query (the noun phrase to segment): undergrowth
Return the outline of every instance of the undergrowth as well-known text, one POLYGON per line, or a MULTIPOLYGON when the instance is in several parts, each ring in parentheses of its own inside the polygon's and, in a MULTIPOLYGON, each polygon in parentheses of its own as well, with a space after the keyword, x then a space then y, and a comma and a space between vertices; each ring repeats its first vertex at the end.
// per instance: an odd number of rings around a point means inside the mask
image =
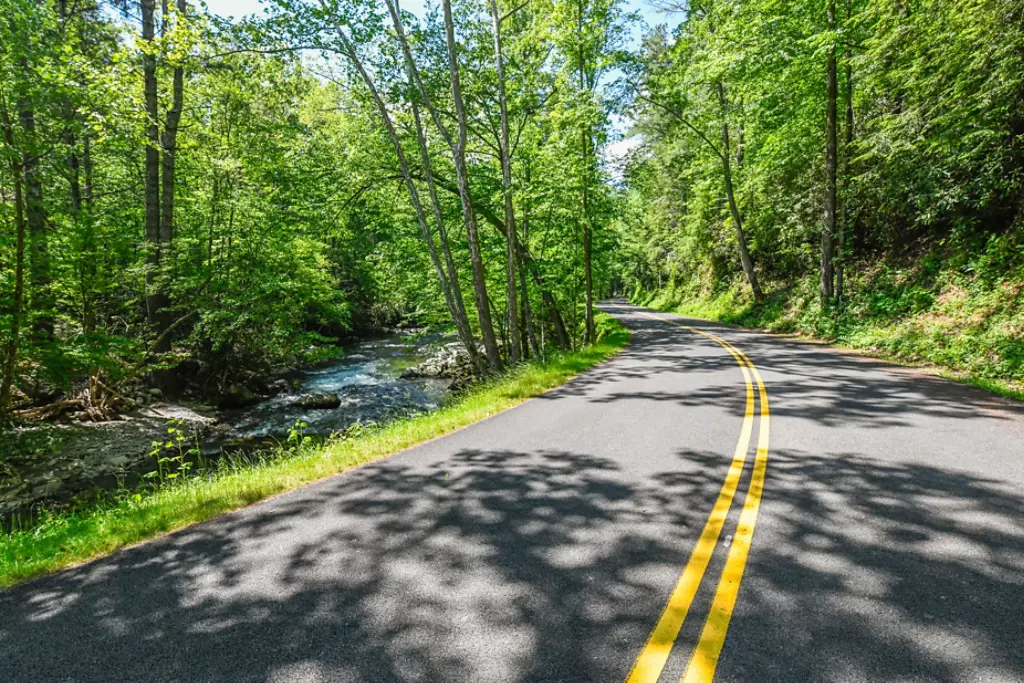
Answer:
POLYGON ((755 304, 741 280, 712 293, 697 286, 672 285, 656 292, 637 292, 633 301, 658 309, 743 326, 812 337, 910 364, 938 366, 946 375, 1024 400, 1024 266, 1013 242, 993 240, 986 248, 952 257, 948 249, 935 249, 907 264, 878 264, 867 267, 850 266, 844 299, 839 304, 821 305, 816 276, 805 277, 789 288, 777 288, 760 304, 755 304))

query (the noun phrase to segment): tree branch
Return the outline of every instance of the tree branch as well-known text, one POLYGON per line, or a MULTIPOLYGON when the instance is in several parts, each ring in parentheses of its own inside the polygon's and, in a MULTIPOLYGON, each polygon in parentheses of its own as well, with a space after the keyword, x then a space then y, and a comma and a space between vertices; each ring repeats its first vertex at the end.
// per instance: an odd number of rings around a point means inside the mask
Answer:
POLYGON ((683 124, 697 135, 716 155, 722 162, 726 161, 721 150, 701 131, 683 115, 674 109, 643 94, 640 89, 635 84, 631 84, 635 92, 636 97, 664 111, 683 124))

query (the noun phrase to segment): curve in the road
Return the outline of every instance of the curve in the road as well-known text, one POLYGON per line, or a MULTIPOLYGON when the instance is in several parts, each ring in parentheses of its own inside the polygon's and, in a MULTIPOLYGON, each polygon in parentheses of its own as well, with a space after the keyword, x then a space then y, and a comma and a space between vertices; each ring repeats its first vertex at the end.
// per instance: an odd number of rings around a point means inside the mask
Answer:
POLYGON ((0 592, 0 682, 112 683, 212 681, 219 683, 608 683, 623 680, 655 627, 700 538, 736 457, 737 434, 748 421, 741 472, 696 595, 660 674, 659 683, 714 675, 714 683, 1021 683, 1024 671, 1024 407, 974 389, 834 349, 665 314, 655 316, 723 339, 729 346, 645 315, 643 309, 619 303, 603 305, 634 332, 624 352, 558 388, 490 419, 388 458, 73 569, 0 592), (768 393, 771 398, 771 467, 767 467, 768 393))
POLYGON ((759 371, 747 355, 717 335, 655 315, 640 311, 641 315, 711 339, 729 352, 741 369, 746 387, 745 413, 734 456, 714 506, 685 567, 655 627, 627 677, 627 683, 656 683, 660 677, 702 582, 731 508, 748 455, 755 409, 753 377, 757 384, 760 407, 760 421, 758 443, 753 472, 735 537, 732 542, 706 623, 684 676, 684 683, 711 683, 736 602, 756 523, 767 465, 770 426, 769 407, 766 389, 759 371))

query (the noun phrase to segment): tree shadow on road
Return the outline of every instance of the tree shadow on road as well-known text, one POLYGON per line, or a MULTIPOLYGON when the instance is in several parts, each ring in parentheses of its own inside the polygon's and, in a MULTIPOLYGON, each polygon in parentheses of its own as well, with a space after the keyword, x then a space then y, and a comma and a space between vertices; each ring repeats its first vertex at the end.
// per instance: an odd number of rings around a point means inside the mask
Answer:
MULTIPOLYGON (((854 425, 874 429, 915 425, 922 417, 949 420, 971 420, 981 417, 998 420, 1024 420, 1024 405, 979 389, 903 367, 827 347, 762 334, 748 333, 707 321, 680 318, 679 323, 721 336, 740 348, 755 364, 768 386, 773 414, 808 420, 822 426, 854 425)), ((614 378, 640 377, 653 372, 713 372, 735 367, 737 384, 743 381, 733 356, 709 339, 664 322, 631 314, 629 309, 620 309, 634 336, 633 346, 610 363, 577 381, 569 391, 581 394, 614 378), (633 358, 643 363, 629 364, 633 358)), ((744 408, 717 385, 658 392, 613 392, 596 394, 592 400, 599 402, 646 399, 675 402, 682 406, 723 405, 741 416, 744 408)))
POLYGON ((750 573, 742 588, 733 635, 745 652, 725 673, 764 672, 763 680, 822 681, 843 680, 1024 681, 1024 654, 1019 646, 1024 620, 1024 495, 1005 484, 925 465, 896 465, 849 452, 825 456, 793 451, 772 452, 762 521, 751 556, 750 573))
MULTIPOLYGON (((240 680, 443 681, 608 681, 622 679, 648 634, 704 522, 721 479, 722 457, 715 454, 680 452, 680 470, 656 474, 649 481, 626 483, 616 463, 592 456, 562 452, 465 451, 424 468, 393 462, 371 466, 78 569, 43 579, 0 595, 0 653, 5 681, 240 680)), ((829 457, 773 452, 762 517, 730 639, 722 664, 723 679, 791 681, 890 680, 969 681, 980 670, 1024 677, 1019 647, 1024 571, 1023 498, 989 482, 922 466, 892 466, 851 454, 829 457)))
MULTIPOLYGON (((570 451, 464 449, 444 458, 397 456, 84 566, 0 594, 0 680, 9 683, 49 681, 496 681, 622 681, 655 622, 716 497, 729 460, 720 453, 680 450, 675 466, 648 476, 629 470, 631 455, 614 459, 570 451)), ((761 517, 718 680, 763 681, 925 680, 929 681, 1024 680, 1024 652, 1018 647, 1024 616, 1024 493, 996 482, 933 465, 885 462, 866 458, 853 446, 841 454, 772 449, 761 517)), ((776 342, 744 341, 743 346, 766 375, 774 415, 806 417, 810 389, 796 372, 811 362, 828 377, 816 396, 855 425, 870 426, 879 419, 871 403, 881 403, 895 426, 923 415, 956 420, 972 407, 912 380, 857 387, 844 361, 822 351, 777 351, 776 342)), ((740 388, 743 380, 732 358, 706 345, 703 358, 680 358, 676 332, 657 328, 643 342, 642 370, 619 357, 548 396, 608 402, 628 398, 608 389, 615 375, 689 363, 684 372, 734 372, 740 388)), ((743 393, 697 388, 677 395, 637 397, 719 406, 734 415, 743 411, 743 393)), ((719 551, 681 642, 699 632, 721 558, 719 551)), ((810 413, 809 420, 829 426, 832 415, 810 413)))
POLYGON ((691 476, 644 486, 623 482, 613 461, 567 452, 464 451, 431 466, 417 467, 392 461, 370 466, 74 570, 0 594, 0 655, 4 681, 80 680, 285 680, 290 673, 312 680, 393 681, 513 681, 600 680, 624 674, 662 602, 661 586, 671 584, 718 486, 703 471, 719 466, 718 457, 695 454, 691 476))

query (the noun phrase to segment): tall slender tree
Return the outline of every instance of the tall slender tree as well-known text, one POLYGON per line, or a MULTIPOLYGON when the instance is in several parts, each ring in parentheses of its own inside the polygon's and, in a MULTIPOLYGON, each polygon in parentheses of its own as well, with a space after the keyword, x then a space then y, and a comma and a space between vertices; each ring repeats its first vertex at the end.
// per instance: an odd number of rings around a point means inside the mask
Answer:
POLYGON ((837 120, 838 83, 837 74, 836 21, 836 0, 828 0, 826 10, 830 41, 826 62, 825 178, 823 221, 821 236, 820 273, 820 293, 823 300, 828 301, 834 299, 835 289, 834 256, 837 227, 837 189, 838 167, 837 120))
MULTIPOLYGON (((580 132, 581 152, 581 198, 582 206, 585 315, 584 343, 591 343, 595 337, 595 329, 593 303, 593 228, 591 217, 589 194, 595 170, 596 160, 593 148, 592 134, 588 120, 585 115, 581 120, 580 132)), ((586 60, 597 61, 598 55, 586 55, 584 33, 585 27, 584 22, 585 0, 577 0, 577 67, 579 82, 579 91, 586 100, 591 99, 596 80, 592 77, 588 78, 586 60)))
MULTIPOLYGON (((424 181, 427 187, 447 272, 445 287, 450 293, 451 303, 451 314, 473 364, 481 373, 484 368, 479 357, 475 336, 470 325, 457 268, 455 264, 440 201, 437 194, 436 181, 418 102, 412 102, 412 110, 424 181)), ((449 148, 453 148, 452 140, 423 84, 405 32, 398 0, 385 0, 398 40, 410 85, 416 89, 449 148)))
POLYGON ((460 71, 451 0, 442 0, 445 34, 451 90, 457 126, 457 136, 453 154, 460 199, 469 245, 475 297, 483 342, 489 365, 493 371, 500 371, 503 366, 494 331, 486 285, 486 281, 475 212, 470 189, 468 168, 466 162, 466 149, 468 136, 467 117, 462 94, 460 71))
POLYGON ((738 205, 733 181, 732 166, 732 153, 729 129, 728 104, 724 86, 720 80, 716 85, 721 112, 722 148, 719 154, 721 163, 726 194, 731 218, 735 231, 742 267, 752 291, 755 301, 760 301, 764 298, 756 273, 748 245, 738 205))
POLYGON ((517 299, 516 265, 518 257, 518 242, 513 197, 508 108, 501 29, 502 19, 496 0, 488 0, 492 19, 492 27, 500 116, 499 154, 502 173, 503 200, 506 234, 506 262, 507 310, 510 345, 509 354, 511 362, 518 363, 521 356, 521 340, 517 299))
MULTIPOLYGON (((172 66, 171 101, 164 118, 164 127, 161 138, 161 191, 159 228, 157 249, 159 265, 164 265, 164 261, 171 258, 175 231, 175 211, 176 169, 178 150, 178 132, 183 108, 184 66, 179 62, 172 66)), ((157 340, 154 350, 158 353, 165 353, 171 350, 171 340, 168 330, 174 322, 166 287, 160 287, 158 309, 154 311, 157 340)), ((185 20, 187 9, 186 0, 176 0, 173 16, 165 0, 163 8, 162 32, 165 39, 172 22, 176 25, 185 20)), ((161 379, 166 385, 171 378, 165 376, 161 379)))
POLYGON ((3 127, 3 137, 8 149, 11 178, 14 190, 13 196, 16 239, 15 252, 15 281, 10 328, 7 335, 2 376, 0 380, 0 424, 5 424, 9 421, 21 333, 22 321, 25 306, 24 283, 26 239, 26 224, 24 212, 23 181, 23 155, 17 155, 16 135, 6 95, 0 87, 0 123, 3 127))
POLYGON ((163 253, 163 234, 161 226, 161 190, 160 181, 161 147, 157 63, 159 48, 156 42, 156 0, 140 0, 143 46, 142 60, 146 122, 146 140, 144 168, 145 237, 147 245, 146 290, 146 306, 149 325, 155 338, 163 339, 164 309, 170 304, 160 275, 163 253))

